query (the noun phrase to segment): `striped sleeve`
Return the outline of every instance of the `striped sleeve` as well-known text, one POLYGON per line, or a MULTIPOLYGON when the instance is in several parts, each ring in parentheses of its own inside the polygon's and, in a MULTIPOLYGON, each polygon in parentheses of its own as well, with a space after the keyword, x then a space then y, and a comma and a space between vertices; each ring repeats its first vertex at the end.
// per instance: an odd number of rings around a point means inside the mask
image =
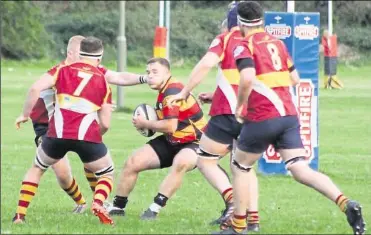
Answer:
POLYGON ((179 112, 181 104, 184 101, 180 101, 170 107, 169 107, 167 102, 170 97, 179 93, 180 93, 183 87, 180 83, 171 83, 171 85, 170 83, 164 92, 163 91, 164 97, 162 101, 162 108, 164 119, 169 119, 178 118, 179 116, 179 112))

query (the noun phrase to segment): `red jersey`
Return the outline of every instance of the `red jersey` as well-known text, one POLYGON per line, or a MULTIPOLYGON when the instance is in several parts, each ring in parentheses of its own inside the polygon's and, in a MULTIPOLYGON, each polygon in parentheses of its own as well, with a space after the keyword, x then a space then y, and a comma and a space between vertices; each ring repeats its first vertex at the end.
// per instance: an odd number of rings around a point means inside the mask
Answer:
POLYGON ((156 112, 159 119, 167 119, 178 118, 178 125, 177 129, 174 133, 170 134, 166 134, 167 140, 171 143, 182 143, 195 142, 199 141, 207 123, 205 119, 201 108, 194 97, 191 94, 186 100, 178 102, 170 108, 167 104, 168 98, 176 94, 180 93, 183 88, 183 84, 177 81, 173 78, 170 78, 167 82, 165 86, 160 91, 157 99, 156 108, 156 112))
POLYGON ((327 57, 337 57, 337 36, 335 35, 330 35, 332 36, 324 37, 323 35, 322 40, 322 44, 324 51, 324 56, 327 57))
POLYGON ((234 114, 236 109, 238 89, 240 77, 233 55, 233 50, 238 43, 243 39, 238 27, 234 27, 228 32, 218 35, 212 42, 209 48, 208 52, 212 52, 217 54, 220 58, 220 62, 218 66, 217 87, 214 93, 210 110, 209 115, 214 116, 228 114, 234 114))
MULTIPOLYGON (((54 89, 46 89, 48 90, 41 91, 40 96, 32 110, 30 117, 33 123, 42 124, 48 124, 49 120, 51 117, 54 111, 54 106, 55 94, 54 89)), ((62 61, 61 63, 53 67, 49 70, 47 72, 49 75, 54 76, 58 69, 59 68, 66 65, 65 61, 62 61)), ((98 67, 104 75, 107 71, 107 70, 104 66, 100 65, 98 67)))
POLYGON ((110 88, 103 74, 100 69, 87 63, 79 62, 59 68, 55 75, 56 82, 55 83, 56 93, 55 110, 49 122, 49 128, 47 134, 48 137, 78 140, 82 140, 90 142, 101 143, 102 139, 98 122, 98 116, 97 112, 104 103, 108 103, 111 98, 110 88))
POLYGON ((290 91, 292 84, 290 75, 290 71, 295 69, 286 47, 282 41, 264 32, 263 28, 249 33, 241 43, 234 49, 234 56, 237 64, 242 59, 246 59, 247 63, 255 67, 256 73, 256 79, 252 86, 253 88, 248 99, 246 119, 252 121, 263 121, 272 118, 291 115, 297 115, 296 105, 294 105, 290 91))

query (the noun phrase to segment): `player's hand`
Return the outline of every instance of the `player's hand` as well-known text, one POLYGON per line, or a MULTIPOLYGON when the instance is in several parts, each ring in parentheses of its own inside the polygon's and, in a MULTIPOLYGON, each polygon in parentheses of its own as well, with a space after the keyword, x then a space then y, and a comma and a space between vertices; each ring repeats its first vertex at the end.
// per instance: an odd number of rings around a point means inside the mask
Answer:
POLYGON ((27 122, 29 119, 28 117, 23 116, 23 114, 22 114, 16 119, 15 123, 16 127, 16 129, 20 129, 20 124, 23 123, 27 122))
POLYGON ((182 90, 181 92, 168 98, 167 102, 167 106, 169 106, 171 108, 175 103, 179 101, 184 100, 187 98, 187 94, 185 94, 182 90))
POLYGON ((207 103, 211 103, 212 101, 213 95, 215 95, 211 92, 203 92, 199 94, 198 97, 199 100, 201 104, 207 103))
POLYGON ((239 123, 243 123, 244 121, 242 114, 243 110, 243 106, 241 105, 242 106, 237 106, 235 113, 235 117, 236 119, 239 123))
POLYGON ((112 112, 116 111, 117 107, 116 102, 114 101, 112 101, 111 106, 111 110, 112 112))
POLYGON ((139 114, 138 116, 133 117, 132 122, 134 126, 138 129, 146 128, 146 121, 147 121, 144 117, 139 114))

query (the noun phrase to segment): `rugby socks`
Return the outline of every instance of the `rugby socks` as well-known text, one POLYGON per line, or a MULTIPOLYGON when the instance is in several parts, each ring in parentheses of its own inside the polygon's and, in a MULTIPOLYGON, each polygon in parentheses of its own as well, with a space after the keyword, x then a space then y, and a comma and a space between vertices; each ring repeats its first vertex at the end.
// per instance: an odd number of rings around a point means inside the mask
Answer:
POLYGON ((238 215, 234 214, 232 220, 232 227, 236 232, 241 233, 247 228, 247 224, 246 219, 247 221, 247 215, 238 215))
POLYGON ((125 209, 126 206, 128 202, 128 197, 123 197, 116 195, 114 198, 113 202, 113 206, 121 209, 125 209))
POLYGON ((78 185, 75 180, 75 178, 73 178, 71 185, 66 189, 63 190, 77 203, 75 204, 81 205, 87 203, 82 195, 81 191, 79 189, 78 185))
POLYGON ((223 200, 224 200, 226 204, 232 203, 233 201, 233 192, 232 188, 229 188, 225 190, 222 194, 223 200))
POLYGON ((252 224, 259 224, 259 216, 258 211, 247 211, 247 222, 249 225, 252 224))
POLYGON ((335 201, 335 202, 342 212, 345 212, 346 211, 346 207, 347 203, 349 200, 347 197, 342 194, 340 194, 335 201))
POLYGON ((84 172, 85 176, 87 179, 89 183, 91 189, 94 193, 95 189, 96 185, 97 185, 98 179, 93 172, 85 168, 84 167, 84 172))
POLYGON ((169 198, 164 195, 160 193, 158 193, 154 199, 154 203, 151 204, 149 208, 152 211, 156 213, 159 213, 162 208, 165 207, 166 203, 168 199, 169 198))
POLYGON ((106 177, 102 176, 104 177, 100 177, 95 188, 95 190, 93 200, 96 203, 102 206, 104 201, 106 200, 111 192, 113 187, 113 183, 111 178, 106 177))
POLYGON ((37 192, 38 184, 30 182, 24 181, 23 180, 20 192, 20 195, 16 212, 16 216, 23 218, 26 215, 27 209, 31 201, 37 192))

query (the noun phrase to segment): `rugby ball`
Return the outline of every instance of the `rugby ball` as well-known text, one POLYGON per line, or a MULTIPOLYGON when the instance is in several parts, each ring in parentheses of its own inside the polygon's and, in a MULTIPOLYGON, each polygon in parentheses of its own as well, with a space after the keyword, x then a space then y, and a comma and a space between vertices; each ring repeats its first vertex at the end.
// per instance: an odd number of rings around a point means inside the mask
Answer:
MULTIPOLYGON (((135 109, 133 115, 133 117, 138 116, 140 115, 144 117, 148 120, 158 120, 156 112, 154 108, 146 104, 139 104, 135 109)), ((150 137, 154 135, 156 132, 152 130, 142 128, 144 129, 137 129, 138 132, 142 135, 146 137, 150 137)))

